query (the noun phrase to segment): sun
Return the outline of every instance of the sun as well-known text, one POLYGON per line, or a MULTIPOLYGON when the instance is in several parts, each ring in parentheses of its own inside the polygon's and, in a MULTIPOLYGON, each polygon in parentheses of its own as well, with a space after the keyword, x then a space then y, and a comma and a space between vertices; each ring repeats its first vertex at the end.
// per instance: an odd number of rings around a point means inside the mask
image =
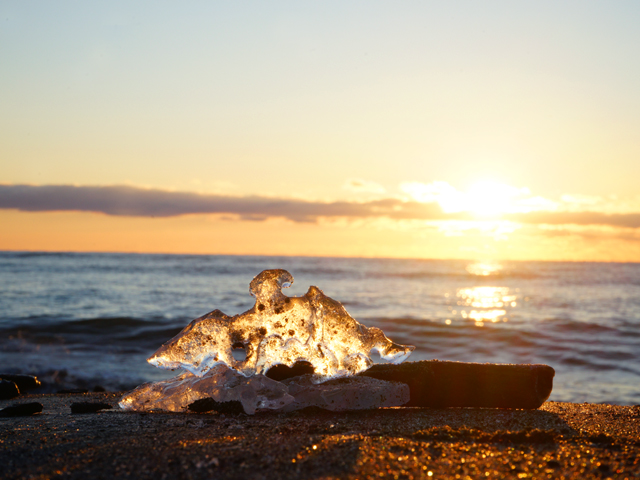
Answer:
POLYGON ((466 210, 477 216, 484 217, 494 217, 506 213, 512 212, 515 208, 515 200, 524 193, 520 189, 498 182, 491 180, 481 180, 473 184, 465 195, 466 210))
POLYGON ((474 182, 466 191, 457 189, 445 181, 436 181, 426 184, 415 182, 406 183, 402 185, 403 190, 416 200, 423 203, 437 202, 445 213, 467 212, 480 219, 495 218, 503 214, 526 211, 530 211, 531 195, 528 188, 518 188, 491 179, 484 179, 474 182))

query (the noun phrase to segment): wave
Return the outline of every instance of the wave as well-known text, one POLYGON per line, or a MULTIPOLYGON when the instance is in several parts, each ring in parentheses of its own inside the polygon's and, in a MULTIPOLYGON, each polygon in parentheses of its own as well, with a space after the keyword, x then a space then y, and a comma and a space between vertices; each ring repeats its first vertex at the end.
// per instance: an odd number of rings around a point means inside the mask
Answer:
POLYGON ((155 349, 178 333, 187 325, 188 321, 179 322, 175 320, 157 319, 152 320, 128 317, 103 317, 78 320, 72 320, 41 317, 17 324, 0 327, 0 345, 10 342, 30 343, 36 345, 49 345, 54 344, 65 345, 71 348, 89 345, 108 347, 129 347, 134 345, 141 350, 155 349))
MULTIPOLYGON (((486 323, 480 328, 472 322, 455 322, 449 325, 441 321, 422 320, 413 318, 369 318, 362 323, 381 328, 389 338, 398 343, 415 345, 416 349, 412 357, 418 360, 433 358, 470 362, 525 363, 547 363, 554 367, 567 370, 584 369, 598 372, 609 371, 624 371, 640 376, 640 343, 635 336, 629 336, 622 330, 610 326, 566 320, 535 325, 512 325, 501 323, 486 323)), ((640 331, 636 323, 636 332, 640 331)))

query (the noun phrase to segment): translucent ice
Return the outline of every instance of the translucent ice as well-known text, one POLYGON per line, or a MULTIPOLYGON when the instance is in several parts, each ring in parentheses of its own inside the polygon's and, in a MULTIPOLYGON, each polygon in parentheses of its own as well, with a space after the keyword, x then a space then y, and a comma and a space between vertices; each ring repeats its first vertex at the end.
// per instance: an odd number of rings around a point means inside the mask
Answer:
POLYGON ((261 375, 248 378, 223 365, 219 364, 200 377, 187 372, 167 380, 153 383, 145 383, 123 396, 119 404, 122 409, 135 411, 164 410, 177 412, 186 411, 189 404, 204 398, 212 398, 218 402, 240 401, 245 412, 253 415, 257 409, 279 409, 293 402, 294 398, 288 394, 288 388, 283 384, 261 375))
POLYGON ((409 386, 403 383, 386 381, 362 376, 334 379, 321 384, 314 383, 311 374, 290 378, 281 383, 261 375, 246 377, 221 364, 213 368, 203 376, 199 377, 187 372, 168 380, 144 384, 123 396, 119 404, 124 410, 139 411, 161 410, 177 412, 185 412, 189 405, 204 398, 211 398, 218 402, 240 401, 246 414, 254 414, 256 410, 277 409, 287 412, 313 406, 333 411, 342 411, 397 406, 401 406, 409 401, 409 386))
POLYGON ((208 397, 218 402, 240 401, 246 413, 252 414, 259 409, 280 409, 293 410, 313 405, 332 410, 347 410, 402 405, 410 399, 407 385, 362 377, 338 378, 355 374, 368 368, 372 363, 368 353, 376 349, 383 358, 396 363, 402 362, 415 347, 394 344, 378 328, 367 328, 351 317, 340 303, 324 295, 322 291, 312 286, 303 297, 287 297, 280 290, 293 282, 292 276, 284 270, 267 270, 255 277, 250 286, 250 293, 256 297, 256 306, 242 314, 230 317, 218 310, 192 321, 183 331, 159 349, 148 361, 162 368, 184 368, 188 371, 168 380, 144 384, 124 396, 119 404, 123 409, 138 411, 158 410, 185 411, 189 404, 208 397), (271 368, 278 365, 293 367, 298 361, 313 367, 314 374, 295 377, 281 383, 263 375, 271 368), (234 357, 234 350, 244 350, 244 359, 234 357))
POLYGON ((340 303, 328 297, 317 287, 311 286, 303 297, 287 297, 280 290, 294 282, 291 274, 284 270, 266 270, 255 277, 250 284, 250 292, 256 299, 255 306, 244 313, 231 317, 217 309, 191 322, 181 333, 165 344, 148 359, 151 364, 166 369, 184 368, 199 378, 222 363, 248 377, 258 374, 265 374, 271 367, 281 364, 291 367, 298 361, 307 361, 314 367, 314 382, 355 374, 368 368, 372 363, 368 353, 376 349, 383 359, 396 363, 404 361, 415 347, 399 345, 391 342, 379 328, 363 326, 350 316, 340 303), (233 350, 244 350, 245 359, 234 359, 233 350))
POLYGON ((403 383, 386 381, 362 376, 355 376, 330 380, 321 384, 314 384, 310 375, 305 375, 288 379, 282 382, 288 387, 289 394, 294 397, 295 401, 283 406, 282 411, 292 411, 311 406, 315 406, 332 411, 344 411, 399 406, 406 404, 410 399, 409 385, 403 383))

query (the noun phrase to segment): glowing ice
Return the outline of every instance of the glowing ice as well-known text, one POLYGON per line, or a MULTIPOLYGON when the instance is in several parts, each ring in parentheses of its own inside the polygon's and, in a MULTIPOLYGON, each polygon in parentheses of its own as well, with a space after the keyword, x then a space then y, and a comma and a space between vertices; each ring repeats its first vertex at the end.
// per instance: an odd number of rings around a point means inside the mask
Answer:
POLYGON ((257 409, 279 409, 294 401, 294 397, 288 394, 288 388, 283 384, 261 375, 248 378, 221 364, 209 370, 203 377, 196 376, 188 372, 167 380, 153 383, 145 383, 123 396, 119 404, 122 409, 135 411, 164 410, 177 412, 186 411, 189 404, 204 398, 212 398, 218 402, 240 401, 245 412, 253 415, 257 409))
POLYGON ((280 290, 294 282, 291 274, 284 270, 266 270, 255 277, 250 284, 250 292, 256 299, 255 307, 231 318, 219 310, 215 310, 193 321, 179 334, 163 346, 148 359, 151 364, 166 369, 184 368, 200 378, 217 365, 224 364, 248 377, 258 374, 264 374, 273 366, 283 364, 291 367, 298 361, 307 361, 314 367, 314 382, 355 374, 368 368, 372 363, 368 353, 376 349, 383 359, 396 363, 404 361, 415 347, 399 345, 392 342, 377 328, 364 326, 351 317, 340 303, 328 297, 317 287, 311 286, 303 297, 287 297, 280 290), (243 349, 247 356, 242 360, 236 360, 233 355, 233 349, 243 349))
POLYGON ((284 409, 288 411, 313 405, 332 410, 344 410, 403 405, 409 400, 408 385, 360 377, 314 385, 329 379, 353 375, 366 369, 372 364, 369 353, 376 349, 384 359, 400 364, 415 347, 394 344, 378 328, 367 328, 351 317, 340 303, 324 295, 321 290, 312 286, 303 297, 286 297, 280 289, 293 283, 293 277, 284 270, 267 270, 255 277, 250 286, 250 293, 256 297, 255 307, 231 318, 217 309, 193 321, 179 334, 159 349, 148 361, 161 368, 186 368, 187 372, 165 381, 143 384, 122 398, 120 405, 123 409, 138 411, 156 410, 185 411, 189 404, 204 398, 212 398, 218 402, 240 401, 246 413, 253 414, 258 409, 284 409), (309 362, 315 374, 293 378, 281 383, 263 375, 272 367, 278 365, 292 366, 299 361, 309 362), (233 350, 241 348, 245 351, 245 359, 234 359, 233 350))

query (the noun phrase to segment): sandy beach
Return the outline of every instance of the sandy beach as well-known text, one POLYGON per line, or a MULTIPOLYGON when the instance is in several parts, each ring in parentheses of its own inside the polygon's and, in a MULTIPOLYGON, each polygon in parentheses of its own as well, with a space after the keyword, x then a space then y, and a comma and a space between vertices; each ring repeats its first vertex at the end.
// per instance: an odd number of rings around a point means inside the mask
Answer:
POLYGON ((45 407, 42 413, 26 417, 0 418, 0 477, 9 479, 80 478, 257 478, 584 478, 637 478, 640 474, 640 406, 620 406, 547 402, 539 410, 392 408, 344 413, 334 413, 315 409, 287 414, 268 412, 255 415, 137 413, 125 412, 116 407, 121 393, 89 393, 83 394, 29 395, 0 402, 0 409, 17 403, 40 402, 45 407), (88 414, 72 414, 70 407, 73 402, 103 402, 113 405, 114 409, 88 414))

